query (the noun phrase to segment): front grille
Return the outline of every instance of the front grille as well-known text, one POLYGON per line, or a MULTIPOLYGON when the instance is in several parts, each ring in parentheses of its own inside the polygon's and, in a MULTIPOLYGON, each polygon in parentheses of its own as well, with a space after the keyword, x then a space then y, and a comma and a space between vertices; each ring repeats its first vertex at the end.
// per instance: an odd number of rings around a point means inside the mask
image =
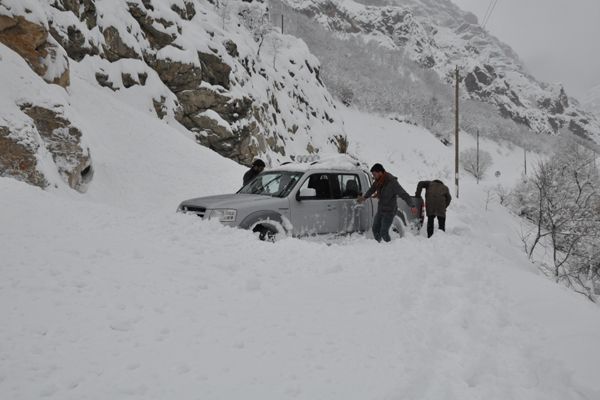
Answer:
POLYGON ((184 213, 192 213, 197 215, 202 218, 203 218, 206 212, 206 208, 205 207, 187 206, 185 205, 181 207, 181 208, 184 213))

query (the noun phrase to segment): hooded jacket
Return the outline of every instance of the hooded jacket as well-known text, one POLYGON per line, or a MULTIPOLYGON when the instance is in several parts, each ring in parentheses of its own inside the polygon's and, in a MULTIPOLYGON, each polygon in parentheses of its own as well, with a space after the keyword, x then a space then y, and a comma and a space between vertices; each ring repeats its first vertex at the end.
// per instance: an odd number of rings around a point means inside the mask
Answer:
POLYGON ((398 208, 396 197, 401 197, 410 207, 414 207, 413 200, 398 182, 396 177, 386 172, 385 172, 382 186, 378 189, 378 181, 374 182, 364 195, 364 198, 368 198, 377 192, 377 196, 379 200, 378 207, 378 212, 389 213, 395 213, 398 208))

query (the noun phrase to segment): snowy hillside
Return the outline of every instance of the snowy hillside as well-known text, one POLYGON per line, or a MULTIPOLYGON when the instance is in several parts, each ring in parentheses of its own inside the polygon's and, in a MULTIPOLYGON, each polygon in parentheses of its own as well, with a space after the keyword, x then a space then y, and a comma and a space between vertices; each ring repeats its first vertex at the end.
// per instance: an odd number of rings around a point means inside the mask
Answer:
POLYGON ((593 113, 600 117, 600 83, 589 90, 585 97, 582 100, 582 105, 588 110, 593 113))
MULTIPOLYGON (((346 37, 359 37, 366 41, 375 41, 386 47, 401 50, 424 68, 434 70, 445 81, 451 84, 454 80, 454 69, 458 67, 462 78, 461 85, 470 98, 494 105, 503 116, 525 125, 539 133, 555 133, 564 128, 578 135, 600 143, 600 121, 576 105, 560 85, 540 82, 530 75, 514 51, 482 28, 473 14, 461 10, 449 0, 428 1, 424 0, 391 0, 387 1, 367 0, 276 0, 277 5, 283 3, 308 16, 333 32, 346 37)), ((290 13, 280 6, 277 12, 290 13)))
POLYGON ((0 5, 0 52, 6 60, 2 67, 3 106, 0 113, 0 176, 11 176, 43 187, 56 181, 57 174, 74 189, 84 191, 93 179, 95 148, 86 145, 88 132, 74 121, 79 119, 71 93, 78 90, 73 84, 78 78, 103 89, 100 96, 105 102, 125 101, 139 112, 161 119, 198 143, 242 164, 249 165, 258 154, 269 161, 288 160, 291 154, 335 150, 343 128, 331 97, 319 78, 319 63, 300 39, 277 33, 266 21, 267 6, 263 3, 233 0, 223 4, 205 0, 132 0, 127 2, 114 0, 78 1, 1 0, 0 5), (21 163, 7 156, 4 147, 20 154, 21 163), (55 135, 48 126, 70 130, 65 136, 55 135))
MULTIPOLYGON (((316 399, 596 399, 600 391, 594 368, 599 358, 600 311, 587 300, 541 277, 522 251, 518 233, 522 224, 486 193, 498 184, 511 185, 520 174, 520 153, 486 142, 481 144, 492 153, 501 178, 491 176, 478 185, 463 176, 460 196, 450 206, 446 233, 437 232, 430 241, 422 234, 383 245, 361 235, 327 244, 289 238, 273 244, 258 242, 252 234, 173 212, 180 200, 195 196, 234 191, 239 187, 244 168, 199 145, 170 125, 87 80, 84 67, 72 69, 69 106, 75 123, 86 132, 85 144, 94 150, 95 178, 85 195, 70 190, 64 185, 46 191, 9 178, 0 178, 0 273, 0 398, 7 399, 233 399, 316 399)), ((351 150, 369 163, 381 162, 412 192, 419 179, 438 177, 450 183, 453 151, 420 128, 350 110, 342 110, 351 150)), ((461 144, 470 147, 474 140, 465 135, 461 144)), ((13 62, 9 52, 2 52, 3 62, 13 62)))

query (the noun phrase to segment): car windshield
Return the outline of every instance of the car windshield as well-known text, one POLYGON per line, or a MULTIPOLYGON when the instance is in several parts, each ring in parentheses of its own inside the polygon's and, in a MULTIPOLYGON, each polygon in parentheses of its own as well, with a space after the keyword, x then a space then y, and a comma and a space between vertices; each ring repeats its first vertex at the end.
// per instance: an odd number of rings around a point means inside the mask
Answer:
POLYGON ((303 173, 299 172, 283 171, 268 171, 260 174, 239 190, 238 193, 245 194, 254 194, 265 195, 275 197, 286 197, 298 182, 303 173))

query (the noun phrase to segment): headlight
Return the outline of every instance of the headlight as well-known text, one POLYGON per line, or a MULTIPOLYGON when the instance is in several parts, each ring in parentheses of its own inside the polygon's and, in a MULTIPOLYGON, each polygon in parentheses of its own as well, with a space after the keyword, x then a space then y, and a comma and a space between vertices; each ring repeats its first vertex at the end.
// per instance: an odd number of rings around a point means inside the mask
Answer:
POLYGON ((210 212, 208 216, 208 219, 217 219, 221 222, 231 222, 235 221, 236 216, 237 212, 235 209, 212 209, 214 210, 210 210, 210 212))

